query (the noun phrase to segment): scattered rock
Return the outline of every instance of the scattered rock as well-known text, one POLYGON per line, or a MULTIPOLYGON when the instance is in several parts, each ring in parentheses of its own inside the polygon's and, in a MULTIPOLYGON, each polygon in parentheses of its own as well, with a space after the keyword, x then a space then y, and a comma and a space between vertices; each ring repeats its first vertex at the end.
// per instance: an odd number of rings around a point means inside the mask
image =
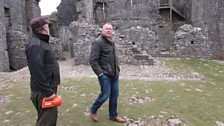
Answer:
POLYGON ((148 97, 143 98, 134 96, 129 98, 129 103, 132 104, 142 104, 148 102, 152 102, 156 99, 148 97))
POLYGON ((73 104, 72 106, 73 108, 78 106, 78 104, 73 104))
POLYGON ((74 86, 66 87, 62 86, 62 90, 63 89, 70 91, 75 91, 75 87, 74 86))
POLYGON ((9 102, 9 100, 7 96, 0 96, 0 105, 4 104, 5 103, 9 102))
POLYGON ((196 88, 195 91, 202 93, 203 93, 203 90, 199 89, 196 88))
POLYGON ((166 113, 161 113, 161 114, 156 117, 157 116, 153 116, 149 117, 150 121, 150 122, 149 126, 186 126, 186 123, 180 118, 176 116, 168 116, 163 114, 168 114, 166 113))
POLYGON ((7 123, 11 121, 9 120, 4 120, 3 123, 7 123))
POLYGON ((13 113, 14 112, 10 110, 10 111, 5 112, 5 115, 9 115, 13 113))
POLYGON ((182 123, 180 119, 179 118, 175 118, 173 119, 168 119, 168 122, 169 126, 177 126, 181 124, 182 123))
POLYGON ((224 123, 219 121, 216 121, 217 126, 224 126, 224 123))
POLYGON ((80 97, 85 97, 87 95, 85 94, 81 94, 80 97))
POLYGON ((131 118, 130 119, 126 117, 124 117, 126 121, 124 125, 125 126, 145 126, 145 122, 140 118, 137 119, 131 118))

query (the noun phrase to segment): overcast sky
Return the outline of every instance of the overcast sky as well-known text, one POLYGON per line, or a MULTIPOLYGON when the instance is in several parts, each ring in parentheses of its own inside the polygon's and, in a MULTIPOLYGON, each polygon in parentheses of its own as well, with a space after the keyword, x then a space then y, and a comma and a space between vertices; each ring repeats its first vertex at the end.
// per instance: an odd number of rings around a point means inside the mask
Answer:
POLYGON ((53 11, 57 11, 56 7, 60 4, 61 0, 41 0, 39 3, 39 5, 41 9, 41 15, 50 15, 53 11))

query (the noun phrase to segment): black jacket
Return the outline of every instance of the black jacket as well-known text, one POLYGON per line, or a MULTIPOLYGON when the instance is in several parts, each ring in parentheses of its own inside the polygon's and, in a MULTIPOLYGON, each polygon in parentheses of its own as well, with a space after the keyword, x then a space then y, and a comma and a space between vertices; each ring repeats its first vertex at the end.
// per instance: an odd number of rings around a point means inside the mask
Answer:
POLYGON ((31 91, 36 92, 41 92, 47 97, 55 93, 53 89, 57 88, 57 84, 58 86, 60 83, 60 78, 59 65, 56 59, 53 51, 50 45, 49 44, 49 36, 47 35, 42 34, 38 33, 35 33, 29 41, 28 45, 26 47, 26 54, 29 70, 30 70, 31 78, 30 87, 31 85, 31 91))
POLYGON ((96 74, 97 76, 103 73, 109 76, 117 78, 119 75, 119 70, 120 72, 119 66, 118 59, 117 57, 115 44, 113 42, 109 42, 105 37, 101 35, 92 43, 90 55, 89 62, 93 70, 96 74))

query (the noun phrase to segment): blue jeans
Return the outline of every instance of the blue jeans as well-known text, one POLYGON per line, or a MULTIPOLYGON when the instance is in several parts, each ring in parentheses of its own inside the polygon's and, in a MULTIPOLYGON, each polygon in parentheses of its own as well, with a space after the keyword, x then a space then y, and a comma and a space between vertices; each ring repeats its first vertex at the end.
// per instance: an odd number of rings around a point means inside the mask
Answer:
POLYGON ((119 81, 118 77, 117 79, 108 76, 104 74, 102 76, 98 77, 99 82, 101 87, 101 92, 98 97, 93 104, 91 108, 91 113, 96 114, 97 111, 105 101, 109 98, 109 115, 110 119, 117 117, 117 101, 119 94, 119 81))

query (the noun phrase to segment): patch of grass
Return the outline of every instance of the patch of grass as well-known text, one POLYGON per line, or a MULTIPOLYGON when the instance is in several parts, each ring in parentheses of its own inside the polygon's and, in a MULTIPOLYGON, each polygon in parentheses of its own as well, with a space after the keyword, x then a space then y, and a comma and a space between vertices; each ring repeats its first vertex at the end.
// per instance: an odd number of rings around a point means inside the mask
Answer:
MULTIPOLYGON (((166 112, 168 117, 176 116, 185 121, 188 126, 216 126, 215 121, 220 121, 224 122, 224 84, 223 86, 224 78, 224 65, 216 63, 212 61, 184 59, 172 59, 164 61, 166 66, 178 71, 179 70, 190 72, 196 72, 206 77, 206 80, 188 81, 151 81, 129 80, 120 80, 120 93, 118 105, 118 109, 119 115, 128 117, 129 118, 142 118, 148 125, 151 121, 149 117, 154 116, 158 117, 162 112, 166 112), (140 104, 129 104, 129 98, 133 96, 143 97, 148 97, 156 99, 152 102, 148 102, 140 104)), ((89 109, 92 103, 98 95, 100 88, 97 79, 85 78, 76 79, 69 78, 63 79, 57 93, 63 97, 63 104, 59 108, 58 126, 121 126, 124 124, 119 124, 109 121, 108 112, 108 101, 104 104, 98 112, 100 117, 100 123, 94 123, 90 120, 88 115, 89 109)), ((0 118, 0 125, 5 126, 30 126, 35 124, 36 116, 36 111, 32 105, 31 101, 29 99, 29 84, 28 80, 25 82, 17 82, 18 84, 13 85, 14 82, 8 82, 7 86, 2 90, 0 92, 0 97, 8 97, 10 101, 1 105, 0 118), (10 110, 13 113, 8 114, 10 110)))

